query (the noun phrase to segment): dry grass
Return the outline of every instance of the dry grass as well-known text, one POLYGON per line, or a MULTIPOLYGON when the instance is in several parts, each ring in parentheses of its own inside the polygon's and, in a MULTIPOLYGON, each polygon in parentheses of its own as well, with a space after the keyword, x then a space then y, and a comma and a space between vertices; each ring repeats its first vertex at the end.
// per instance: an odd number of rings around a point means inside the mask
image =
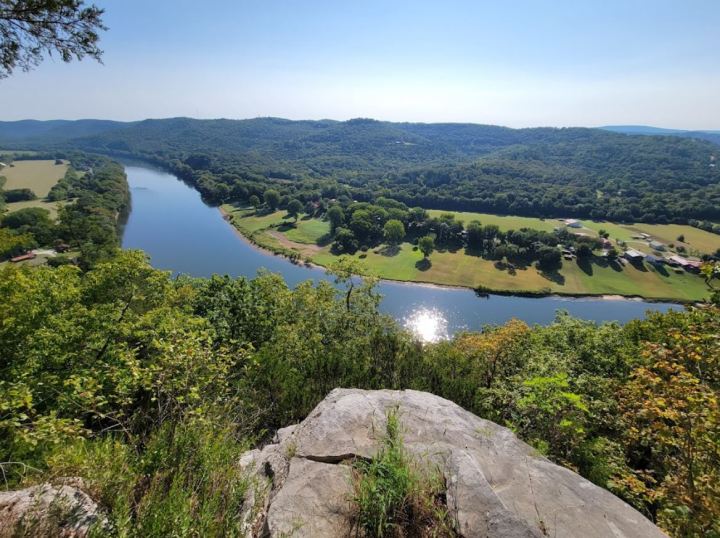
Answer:
POLYGON ((0 175, 5 176, 7 181, 3 188, 6 190, 24 188, 28 188, 32 190, 38 198, 45 198, 51 189, 65 174, 68 168, 68 163, 56 165, 54 160, 31 160, 27 161, 16 161, 11 165, 0 170, 0 175))

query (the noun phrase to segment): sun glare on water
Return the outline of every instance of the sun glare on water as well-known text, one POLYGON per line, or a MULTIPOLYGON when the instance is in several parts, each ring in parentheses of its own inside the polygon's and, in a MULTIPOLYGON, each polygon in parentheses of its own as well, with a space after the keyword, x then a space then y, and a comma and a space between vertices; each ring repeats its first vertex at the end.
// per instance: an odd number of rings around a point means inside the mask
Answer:
POLYGON ((404 319, 404 326, 412 332, 419 339, 424 342, 436 342, 448 338, 447 327, 447 320, 441 311, 435 309, 421 308, 414 311, 404 319))

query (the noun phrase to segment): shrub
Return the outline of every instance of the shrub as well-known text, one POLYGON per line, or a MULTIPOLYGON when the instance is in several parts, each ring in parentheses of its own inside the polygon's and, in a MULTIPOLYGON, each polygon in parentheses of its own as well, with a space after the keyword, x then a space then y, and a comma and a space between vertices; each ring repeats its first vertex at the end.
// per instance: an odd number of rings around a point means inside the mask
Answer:
POLYGON ((31 189, 27 188, 21 188, 15 189, 6 190, 3 194, 7 203, 17 202, 22 201, 35 200, 37 197, 35 193, 31 189))

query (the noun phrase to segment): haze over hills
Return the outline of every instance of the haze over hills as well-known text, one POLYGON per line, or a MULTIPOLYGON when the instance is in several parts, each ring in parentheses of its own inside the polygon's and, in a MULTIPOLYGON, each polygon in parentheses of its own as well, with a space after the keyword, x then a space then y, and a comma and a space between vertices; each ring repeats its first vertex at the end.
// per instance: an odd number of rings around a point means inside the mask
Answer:
POLYGON ((618 125, 614 126, 603 126, 601 129, 619 133, 635 135, 649 135, 672 136, 697 138, 706 140, 720 144, 720 130, 686 130, 670 129, 640 125, 618 125))
MULTIPOLYGON (((7 149, 80 150, 151 161, 185 178, 197 187, 210 202, 219 203, 240 199, 273 186, 290 197, 311 198, 320 192, 343 192, 360 200, 384 196, 412 205, 430 208, 482 211, 535 216, 572 216, 655 222, 720 218, 720 171, 716 166, 718 144, 691 135, 632 136, 604 129, 580 128, 531 128, 517 129, 488 125, 452 123, 396 123, 369 119, 302 121, 273 118, 200 120, 180 117, 127 123, 98 120, 0 123, 0 143, 7 149)), ((708 132, 703 138, 719 137, 708 132)))

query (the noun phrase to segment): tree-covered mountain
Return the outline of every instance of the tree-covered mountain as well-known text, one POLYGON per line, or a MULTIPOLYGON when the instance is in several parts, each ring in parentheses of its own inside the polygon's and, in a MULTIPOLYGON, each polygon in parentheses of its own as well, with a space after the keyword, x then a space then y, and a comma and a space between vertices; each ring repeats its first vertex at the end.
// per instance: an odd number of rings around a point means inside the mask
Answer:
POLYGON ((617 125, 615 126, 605 126, 601 129, 619 133, 637 135, 662 135, 695 138, 706 140, 720 144, 720 130, 683 130, 662 128, 639 125, 617 125))
POLYGON ((720 151, 716 143, 687 136, 634 136, 601 129, 573 128, 541 128, 513 129, 491 125, 399 123, 362 119, 343 121, 294 121, 276 118, 198 120, 187 118, 173 118, 122 124, 67 124, 45 129, 21 125, 11 141, 12 126, 0 123, 0 143, 18 148, 31 146, 46 149, 76 149, 146 159, 171 170, 197 186, 210 202, 225 202, 262 194, 269 186, 304 203, 322 198, 328 201, 340 195, 367 201, 382 196, 429 208, 463 209, 542 216, 573 216, 632 220, 685 222, 689 219, 720 220, 720 172, 715 161, 720 151))
POLYGON ((25 120, 5 122, 0 122, 0 144, 8 144, 15 145, 19 143, 41 144, 60 141, 107 132, 122 127, 133 125, 130 123, 107 120, 85 119, 87 120, 50 120, 46 121, 30 120, 25 120))

